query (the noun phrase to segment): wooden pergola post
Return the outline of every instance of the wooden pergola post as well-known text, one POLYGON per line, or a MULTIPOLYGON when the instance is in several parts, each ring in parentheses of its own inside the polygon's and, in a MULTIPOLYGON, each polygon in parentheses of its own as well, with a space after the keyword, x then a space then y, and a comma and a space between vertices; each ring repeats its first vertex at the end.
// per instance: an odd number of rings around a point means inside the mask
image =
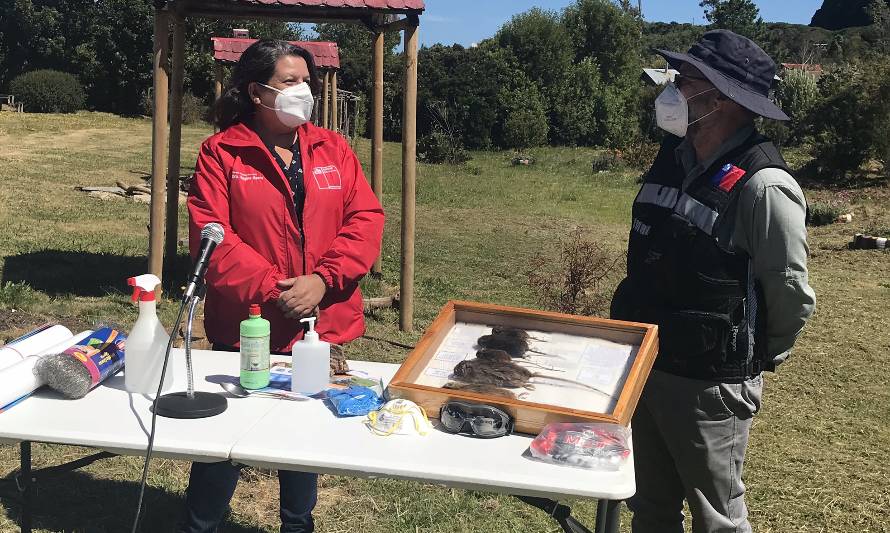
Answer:
MULTIPOLYGON (((384 71, 384 41, 385 35, 383 31, 375 31, 373 51, 373 71, 374 75, 373 92, 373 118, 372 149, 371 153, 372 161, 372 188, 379 201, 383 205, 383 141, 384 83, 383 79, 384 71)), ((382 272, 382 254, 375 262, 372 269, 372 274, 379 276, 382 272)))
POLYGON ((405 51, 405 67, 402 130, 402 212, 401 237, 402 244, 401 261, 400 330, 408 332, 413 331, 414 293, 414 259, 415 223, 416 167, 416 127, 418 64, 418 45, 419 21, 417 16, 411 15, 404 34, 405 51))
POLYGON ((170 105, 170 131, 168 165, 167 171, 166 218, 166 228, 164 257, 169 272, 176 260, 178 249, 178 222, 180 159, 183 93, 184 65, 184 24, 181 16, 177 14, 173 18, 172 83, 172 89, 170 105))
POLYGON ((335 131, 339 131, 338 101, 337 98, 337 72, 335 69, 331 74, 331 109, 332 123, 330 129, 335 131))
MULTIPOLYGON (((214 95, 214 106, 221 97, 222 93, 224 73, 223 66, 221 62, 217 61, 215 64, 215 72, 214 95)), ((218 131, 216 124, 214 124, 214 132, 218 131)))
POLYGON ((322 128, 330 128, 329 116, 330 103, 329 99, 330 93, 330 71, 326 70, 324 74, 323 83, 322 113, 322 128))
POLYGON ((151 201, 150 218, 149 272, 161 278, 163 274, 165 196, 164 191, 166 171, 165 156, 167 142, 168 92, 168 61, 169 13, 156 8, 154 20, 153 74, 153 124, 152 147, 151 201))

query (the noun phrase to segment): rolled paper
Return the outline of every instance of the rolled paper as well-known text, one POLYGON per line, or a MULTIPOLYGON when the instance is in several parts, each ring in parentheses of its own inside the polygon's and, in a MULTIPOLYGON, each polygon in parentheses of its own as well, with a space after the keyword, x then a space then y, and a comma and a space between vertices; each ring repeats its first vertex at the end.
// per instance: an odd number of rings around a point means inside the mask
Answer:
POLYGON ((9 342, 0 349, 0 370, 19 363, 27 357, 38 354, 53 346, 73 337, 72 332, 67 328, 60 325, 47 324, 9 342))
POLYGON ((45 384, 44 380, 34 372, 34 368, 41 355, 61 352, 79 343, 91 335, 94 331, 88 330, 77 334, 44 350, 38 355, 30 356, 6 369, 0 370, 0 413, 29 396, 36 390, 45 384), (30 369, 30 377, 24 369, 30 369))
POLYGON ((4 411, 14 403, 23 398, 29 395, 35 390, 44 384, 43 380, 36 375, 34 371, 35 366, 41 357, 37 356, 29 356, 15 364, 0 371, 0 412, 4 411))
POLYGON ((95 330, 86 330, 60 342, 40 352, 35 355, 45 355, 49 354, 60 353, 75 345, 79 344, 93 334, 95 330))

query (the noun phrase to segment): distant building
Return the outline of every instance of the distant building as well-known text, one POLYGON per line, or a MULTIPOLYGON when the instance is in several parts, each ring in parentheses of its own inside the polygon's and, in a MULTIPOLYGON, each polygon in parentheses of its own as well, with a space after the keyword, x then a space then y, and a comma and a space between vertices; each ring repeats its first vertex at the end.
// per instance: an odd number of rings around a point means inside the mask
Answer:
POLYGON ((680 73, 677 70, 660 68, 644 68, 641 77, 643 82, 651 86, 661 86, 674 81, 675 77, 680 73))
POLYGON ((823 68, 821 64, 803 64, 785 63, 781 63, 779 75, 781 77, 786 72, 790 70, 797 70, 809 73, 818 79, 823 73, 823 68))

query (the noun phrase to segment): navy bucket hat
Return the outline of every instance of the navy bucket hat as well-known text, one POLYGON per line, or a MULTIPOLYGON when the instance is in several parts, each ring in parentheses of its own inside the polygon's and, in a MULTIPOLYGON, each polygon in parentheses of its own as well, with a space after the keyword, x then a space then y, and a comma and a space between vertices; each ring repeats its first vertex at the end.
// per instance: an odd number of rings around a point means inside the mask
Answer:
POLYGON ((743 107, 760 116, 777 120, 786 121, 790 119, 768 96, 773 83, 776 71, 776 63, 756 44, 747 38, 727 30, 716 30, 708 32, 685 54, 661 50, 656 50, 675 70, 683 62, 695 67, 724 95, 743 107))

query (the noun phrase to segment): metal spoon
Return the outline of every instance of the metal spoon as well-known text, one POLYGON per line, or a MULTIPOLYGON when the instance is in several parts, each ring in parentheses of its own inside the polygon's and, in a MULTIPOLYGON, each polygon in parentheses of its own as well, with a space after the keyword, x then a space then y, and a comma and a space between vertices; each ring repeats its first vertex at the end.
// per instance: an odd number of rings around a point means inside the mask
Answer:
POLYGON ((234 396, 244 398, 255 396, 288 399, 298 401, 302 401, 309 400, 309 397, 299 393, 286 391, 282 390, 278 391, 253 391, 246 389, 238 384, 229 382, 221 382, 221 387, 234 396))

